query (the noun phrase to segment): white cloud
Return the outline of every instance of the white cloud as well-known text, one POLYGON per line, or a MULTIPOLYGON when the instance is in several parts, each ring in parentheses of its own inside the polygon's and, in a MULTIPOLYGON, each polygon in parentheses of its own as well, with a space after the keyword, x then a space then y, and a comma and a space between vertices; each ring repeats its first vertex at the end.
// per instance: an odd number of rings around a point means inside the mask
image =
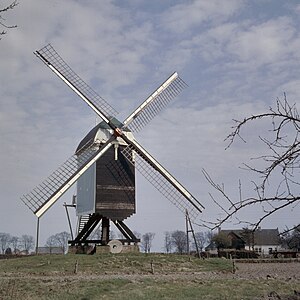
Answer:
MULTIPOLYGON (((280 93, 283 94, 283 92, 286 92, 287 96, 287 100, 292 104, 297 103, 299 103, 300 87, 300 80, 298 79, 294 79, 296 80, 290 80, 281 85, 277 88, 278 92, 282 92, 280 93)), ((280 95, 282 96, 284 95, 280 95)), ((283 97, 279 97, 281 98, 283 97)))
POLYGON ((264 23, 251 25, 238 32, 232 37, 227 49, 229 53, 233 54, 242 62, 251 62, 252 67, 258 67, 264 64, 276 63, 276 61, 285 59, 293 50, 289 47, 290 41, 294 39, 296 31, 292 25, 290 19, 286 17, 283 17, 278 19, 268 21, 264 23))
POLYGON ((205 23, 213 23, 211 24, 219 23, 224 21, 237 12, 243 5, 244 1, 236 0, 225 1, 219 0, 208 1, 200 0, 194 0, 177 4, 172 7, 165 12, 163 16, 163 22, 165 27, 175 32, 184 33, 188 33, 188 31, 205 23))

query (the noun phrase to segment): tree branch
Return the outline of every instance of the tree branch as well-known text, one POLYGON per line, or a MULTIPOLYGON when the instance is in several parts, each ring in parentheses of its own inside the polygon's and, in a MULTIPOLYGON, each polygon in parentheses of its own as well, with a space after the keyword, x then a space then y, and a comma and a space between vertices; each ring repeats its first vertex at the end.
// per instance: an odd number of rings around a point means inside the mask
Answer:
MULTIPOLYGON (((210 197, 224 215, 221 219, 217 219, 213 222, 206 223, 217 227, 231 220, 234 216, 239 220, 238 215, 240 211, 246 210, 252 206, 259 205, 262 209, 262 216, 256 218, 256 222, 251 224, 256 228, 267 218, 271 216, 278 211, 300 202, 299 189, 300 183, 298 179, 300 167, 300 142, 299 138, 300 128, 300 120, 296 105, 290 105, 286 98, 286 93, 282 101, 277 99, 275 109, 269 107, 269 112, 253 115, 245 118, 241 121, 235 120, 236 125, 232 127, 233 131, 224 140, 229 142, 226 148, 229 149, 238 136, 244 143, 246 140, 241 134, 242 129, 249 123, 253 121, 258 121, 262 119, 269 119, 272 125, 271 130, 266 131, 274 134, 271 139, 263 136, 259 136, 259 140, 268 147, 266 154, 256 157, 255 161, 263 162, 264 166, 259 168, 255 166, 244 163, 244 169, 259 175, 258 180, 252 182, 256 196, 254 197, 243 198, 241 184, 239 181, 239 200, 234 200, 225 193, 224 187, 214 182, 208 173, 204 169, 202 172, 209 183, 221 196, 225 202, 216 200, 211 193, 210 197)), ((249 221, 239 221, 249 224, 249 221)), ((254 161, 254 157, 250 160, 254 161)))

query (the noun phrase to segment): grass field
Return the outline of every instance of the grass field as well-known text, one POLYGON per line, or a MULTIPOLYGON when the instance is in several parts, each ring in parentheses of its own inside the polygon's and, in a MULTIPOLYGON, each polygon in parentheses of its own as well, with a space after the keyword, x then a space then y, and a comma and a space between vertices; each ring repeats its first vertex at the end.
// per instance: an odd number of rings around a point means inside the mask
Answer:
POLYGON ((0 260, 0 299, 145 299, 277 299, 267 297, 270 293, 275 292, 281 295, 292 295, 293 290, 300 290, 299 281, 295 280, 271 279, 255 279, 245 280, 233 276, 231 260, 219 259, 212 259, 204 260, 182 255, 141 254, 104 254, 91 256, 83 255, 57 255, 35 256, 6 260, 0 260))

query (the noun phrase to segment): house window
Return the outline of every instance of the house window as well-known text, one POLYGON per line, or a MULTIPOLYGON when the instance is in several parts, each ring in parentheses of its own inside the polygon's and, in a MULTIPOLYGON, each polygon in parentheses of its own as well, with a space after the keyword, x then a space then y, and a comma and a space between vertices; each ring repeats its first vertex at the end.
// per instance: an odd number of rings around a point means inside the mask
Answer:
POLYGON ((269 254, 272 254, 273 250, 272 248, 269 248, 269 254))

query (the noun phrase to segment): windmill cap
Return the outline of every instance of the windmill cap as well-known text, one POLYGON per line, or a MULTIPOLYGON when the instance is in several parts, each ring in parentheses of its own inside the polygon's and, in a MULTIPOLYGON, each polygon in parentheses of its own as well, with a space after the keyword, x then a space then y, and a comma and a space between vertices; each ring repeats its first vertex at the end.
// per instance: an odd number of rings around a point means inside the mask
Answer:
MULTIPOLYGON (((88 132, 88 134, 82 139, 77 148, 75 152, 76 153, 85 146, 92 143, 94 141, 97 134, 98 130, 109 130, 112 128, 104 121, 102 121, 98 124, 88 132)), ((111 123, 117 127, 117 128, 122 128, 122 132, 123 131, 127 132, 131 132, 130 131, 129 129, 125 127, 123 128, 122 127, 124 126, 119 120, 114 117, 111 117, 110 119, 111 123)))

